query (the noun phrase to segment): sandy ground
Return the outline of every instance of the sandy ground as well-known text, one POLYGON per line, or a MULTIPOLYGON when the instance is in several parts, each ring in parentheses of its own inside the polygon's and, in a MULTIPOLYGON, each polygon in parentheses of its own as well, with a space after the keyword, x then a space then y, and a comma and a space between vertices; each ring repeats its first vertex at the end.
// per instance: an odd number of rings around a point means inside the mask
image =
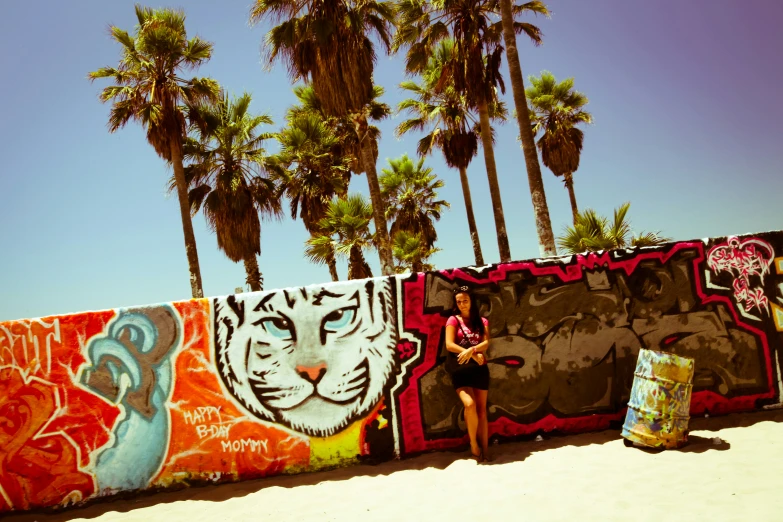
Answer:
POLYGON ((8 522, 84 520, 101 521, 188 522, 237 520, 304 521, 408 521, 517 520, 644 521, 651 520, 783 521, 783 411, 691 420, 691 443, 680 451, 652 452, 625 447, 617 431, 603 432, 494 446, 495 461, 479 465, 465 458, 467 453, 437 453, 375 466, 360 466, 327 472, 283 477, 142 496, 136 499, 110 502, 52 515, 23 515, 3 518, 8 522))

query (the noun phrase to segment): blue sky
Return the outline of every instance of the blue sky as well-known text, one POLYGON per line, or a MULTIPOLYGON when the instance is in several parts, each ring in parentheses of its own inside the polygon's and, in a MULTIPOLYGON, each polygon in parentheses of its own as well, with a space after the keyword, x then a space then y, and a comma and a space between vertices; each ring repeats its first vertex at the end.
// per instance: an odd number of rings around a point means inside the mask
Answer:
MULTIPOLYGON (((520 52, 524 76, 550 69, 558 78, 575 77, 576 87, 589 97, 595 124, 587 128, 580 169, 574 176, 579 205, 607 213, 624 201, 631 201, 630 219, 635 230, 659 230, 676 240, 781 229, 783 103, 778 92, 782 83, 783 4, 772 0, 747 3, 723 0, 641 2, 550 0, 551 18, 534 20, 544 30, 545 44, 537 48, 520 38, 520 52)), ((119 61, 119 46, 108 37, 108 24, 134 29, 133 1, 80 0, 73 2, 30 0, 6 4, 0 23, 0 82, 2 159, 0 193, 0 321, 190 298, 190 289, 177 201, 166 193, 167 169, 145 140, 142 128, 132 125, 112 135, 105 130, 109 107, 96 99, 103 83, 89 84, 87 72, 119 61)), ((270 113, 279 129, 285 108, 295 100, 284 69, 263 70, 259 50, 266 27, 248 26, 249 0, 183 0, 177 4, 159 4, 185 9, 188 31, 215 43, 213 59, 196 74, 212 76, 232 93, 253 93, 253 111, 270 113)), ((512 255, 516 259, 536 257, 538 248, 523 159, 512 121, 499 128, 495 152, 512 255)), ((302 255, 306 233, 301 223, 288 220, 263 224, 261 266, 267 289, 328 281, 327 267, 311 265, 302 255)), ((440 195, 453 204, 437 225, 441 252, 433 258, 439 269, 471 264, 473 259, 458 177, 437 154, 427 162, 447 184, 440 195)), ((244 283, 243 266, 230 262, 218 249, 200 214, 194 223, 206 295, 225 295, 244 283)), ((497 244, 483 160, 479 154, 468 171, 485 261, 498 262, 497 244)), ((394 107, 404 96, 396 86, 404 79, 402 58, 380 55, 374 80, 386 88, 385 101, 394 107)), ((561 182, 542 166, 553 227, 559 234, 570 218, 569 200, 561 182)), ((382 123, 379 170, 387 159, 414 152, 417 135, 398 140, 392 134, 400 116, 382 123)), ((366 180, 362 175, 351 181, 351 190, 367 194, 366 180)), ((366 256, 379 276, 377 254, 366 256)), ((509 86, 505 99, 513 107, 509 86)))

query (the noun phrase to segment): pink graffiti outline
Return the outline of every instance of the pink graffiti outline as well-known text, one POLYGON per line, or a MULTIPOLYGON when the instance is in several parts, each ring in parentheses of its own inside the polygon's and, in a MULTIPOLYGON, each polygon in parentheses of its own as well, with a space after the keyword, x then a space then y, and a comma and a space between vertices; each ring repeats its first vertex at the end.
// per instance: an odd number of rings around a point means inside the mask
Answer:
MULTIPOLYGON (((682 250, 695 249, 698 254, 693 260, 693 273, 696 292, 702 304, 721 303, 726 304, 736 324, 757 336, 761 340, 766 366, 769 391, 758 394, 727 398, 713 392, 705 391, 693 393, 690 412, 697 416, 709 408, 713 412, 727 413, 752 409, 757 399, 771 398, 775 396, 771 353, 767 338, 763 331, 742 321, 729 297, 719 295, 706 295, 702 289, 700 265, 705 259, 704 245, 699 242, 676 243, 668 252, 643 252, 628 260, 613 260, 609 252, 576 256, 576 261, 566 266, 560 265, 540 266, 531 261, 515 262, 497 266, 486 278, 480 279, 460 269, 442 270, 440 274, 451 281, 458 279, 481 284, 504 281, 509 271, 528 270, 535 276, 552 275, 559 277, 562 282, 573 282, 583 278, 583 268, 592 269, 602 265, 612 270, 623 270, 630 276, 641 261, 657 260, 664 264, 673 256, 682 250)), ((401 429, 405 454, 459 446, 467 441, 467 435, 461 438, 426 440, 420 414, 421 408, 418 386, 419 379, 434 366, 438 340, 436 335, 427 335, 424 361, 412 369, 407 388, 399 394, 401 429)), ((624 418, 626 408, 615 413, 591 414, 574 417, 559 418, 551 414, 533 423, 524 425, 502 418, 490 423, 489 427, 490 433, 508 436, 526 435, 542 431, 576 432, 608 428, 610 423, 624 418)), ((427 317, 423 314, 424 274, 417 274, 416 279, 404 283, 404 327, 406 331, 417 331, 425 334, 433 326, 440 329, 446 320, 437 313, 427 317)))
POLYGON ((725 243, 714 246, 707 255, 707 265, 715 273, 726 272, 730 274, 736 273, 736 278, 733 283, 734 296, 737 302, 744 304, 746 313, 754 308, 769 313, 769 303, 761 288, 750 288, 750 277, 758 275, 763 286, 764 276, 769 273, 774 257, 774 252, 771 246, 767 242, 754 238, 749 238, 741 241, 735 236, 730 236, 725 243))

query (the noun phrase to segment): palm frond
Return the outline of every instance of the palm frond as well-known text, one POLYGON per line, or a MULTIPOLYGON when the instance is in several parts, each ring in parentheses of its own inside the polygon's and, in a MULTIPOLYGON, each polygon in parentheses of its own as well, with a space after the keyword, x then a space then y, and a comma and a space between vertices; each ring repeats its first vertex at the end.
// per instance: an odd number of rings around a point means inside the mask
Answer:
POLYGON ((201 63, 210 59, 212 54, 213 44, 200 39, 201 38, 195 37, 187 41, 182 57, 183 64, 184 64, 188 67, 196 67, 201 63))
POLYGON ((333 238, 327 235, 316 235, 306 241, 305 256, 309 261, 319 265, 326 264, 331 258, 340 257, 345 257, 344 253, 338 250, 336 242, 333 238))
POLYGON ((661 236, 659 232, 641 232, 636 236, 632 237, 630 243, 632 247, 645 247, 658 246, 672 241, 671 238, 661 236))
POLYGON ((578 214, 573 226, 566 227, 563 234, 557 240, 559 245, 567 253, 575 254, 591 251, 625 248, 629 246, 655 246, 670 242, 669 238, 663 237, 658 233, 641 233, 636 236, 631 236, 631 225, 626 218, 631 204, 626 202, 614 210, 612 222, 591 209, 586 209, 578 214))
POLYGON ((194 217, 201 208, 207 196, 208 196, 212 189, 209 185, 198 185, 190 190, 188 193, 188 198, 190 206, 191 217, 194 217))

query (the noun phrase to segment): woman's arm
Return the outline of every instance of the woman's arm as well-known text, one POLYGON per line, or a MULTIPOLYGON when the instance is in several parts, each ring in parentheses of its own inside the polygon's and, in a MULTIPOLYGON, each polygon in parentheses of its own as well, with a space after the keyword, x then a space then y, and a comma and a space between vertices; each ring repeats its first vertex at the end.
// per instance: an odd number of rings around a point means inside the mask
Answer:
POLYGON ((485 341, 478 344, 476 348, 480 348, 484 351, 475 351, 471 358, 475 360, 479 365, 483 365, 488 359, 488 354, 486 353, 488 349, 489 341, 488 327, 485 322, 485 341))
POLYGON ((488 347, 488 341, 484 341, 476 345, 475 345, 468 349, 470 352, 470 354, 460 354, 458 360, 461 364, 471 358, 475 360, 480 364, 483 364, 479 356, 483 357, 485 352, 488 347))
POLYGON ((489 340, 486 340, 474 346, 473 347, 475 352, 480 353, 481 353, 485 352, 488 348, 489 344, 489 340))
POLYGON ((481 365, 481 361, 477 357, 474 347, 464 348, 454 342, 456 331, 456 327, 447 323, 445 330, 446 332, 446 337, 445 341, 447 350, 458 355, 458 362, 460 365, 465 364, 472 358, 476 360, 481 365))
POLYGON ((460 354, 467 350, 454 342, 455 338, 456 328, 453 326, 447 324, 445 328, 446 338, 445 340, 446 348, 449 352, 460 354))
POLYGON ((471 358, 481 365, 485 363, 486 357, 485 353, 488 348, 489 343, 488 324, 487 322, 484 323, 485 329, 485 340, 476 345, 470 347, 458 356, 458 362, 461 364, 466 364, 471 358))

